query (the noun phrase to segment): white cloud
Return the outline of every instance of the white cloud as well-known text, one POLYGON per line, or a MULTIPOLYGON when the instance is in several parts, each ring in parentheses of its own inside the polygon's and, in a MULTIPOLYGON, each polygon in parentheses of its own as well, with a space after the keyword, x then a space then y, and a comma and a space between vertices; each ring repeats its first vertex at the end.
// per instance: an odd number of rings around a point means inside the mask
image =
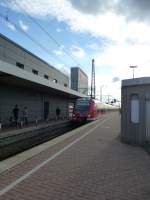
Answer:
POLYGON ((8 22, 6 23, 8 27, 9 28, 14 31, 16 31, 16 29, 14 25, 8 22))
POLYGON ((84 13, 89 13, 93 15, 97 15, 100 13, 105 13, 109 11, 110 11, 123 15, 129 20, 150 20, 150 12, 149 14, 150 6, 150 1, 148 0, 108 0, 102 1, 104 0, 95 0, 94 3, 90 0, 68 0, 72 5, 75 8, 84 13))
POLYGON ((22 20, 19 20, 19 24, 21 28, 23 31, 27 32, 29 28, 29 26, 25 24, 22 20))
POLYGON ((85 53, 84 49, 83 49, 80 47, 76 46, 72 46, 71 49, 71 54, 75 56, 76 57, 81 58, 85 57, 85 53))
POLYGON ((124 79, 132 78, 133 74, 132 70, 129 66, 133 65, 137 65, 138 66, 135 70, 135 77, 139 77, 150 76, 150 58, 149 54, 150 50, 150 45, 145 43, 129 44, 125 42, 123 43, 111 44, 105 48, 103 52, 97 53, 97 55, 95 55, 95 61, 96 81, 97 88, 101 85, 107 84, 107 89, 105 88, 104 87, 103 91, 105 95, 110 94, 117 98, 118 97, 119 99, 121 94, 120 92, 121 80, 124 79), (113 77, 118 77, 121 79, 116 82, 112 82, 113 77))
MULTIPOLYGON (((90 15, 89 13, 81 12, 81 10, 77 10, 75 6, 74 8, 70 2, 71 1, 63 0, 49 0, 45 1, 39 0, 25 0, 19 1, 21 0, 16 0, 17 4, 16 4, 11 0, 9 5, 14 9, 21 10, 20 7, 30 14, 36 17, 47 17, 48 15, 56 17, 59 21, 63 21, 67 23, 70 27, 72 31, 83 32, 87 32, 96 37, 102 37, 117 41, 133 40, 136 41, 140 40, 142 42, 150 42, 150 38, 148 37, 150 32, 150 28, 147 24, 140 23, 137 21, 133 22, 127 21, 125 17, 116 11, 114 13, 114 9, 104 10, 106 12, 98 12, 96 16, 94 15, 90 15), (19 7, 17 6, 19 3, 19 7)), ((95 7, 100 6, 101 1, 97 0, 95 3, 95 7)), ((110 8, 110 1, 107 0, 107 4, 110 8)), ((113 1, 115 6, 117 1, 113 1)))
POLYGON ((62 55, 63 52, 60 50, 53 50, 53 52, 57 55, 62 55))
POLYGON ((72 3, 73 7, 74 7, 80 11, 86 13, 96 15, 100 12, 107 12, 105 11, 109 9, 110 10, 114 2, 113 0, 109 1, 111 0, 104 0, 106 1, 100 0, 95 0, 93 4, 93 1, 89 0, 67 0, 70 1, 72 3))
POLYGON ((60 45, 59 48, 59 49, 63 51, 65 47, 64 45, 60 45))
POLYGON ((8 4, 15 9, 21 9, 16 5, 21 5, 25 10, 34 15, 38 15, 43 16, 49 14, 56 14, 58 17, 58 9, 60 12, 59 17, 60 15, 62 19, 63 18, 62 11, 64 10, 68 12, 67 9, 73 8, 70 10, 78 10, 80 13, 93 15, 94 16, 98 16, 101 12, 101 15, 111 12, 118 14, 116 15, 121 15, 125 16, 128 20, 149 20, 150 15, 149 13, 150 5, 150 1, 148 0, 125 0, 127 1, 121 0, 95 0, 94 3, 90 0, 49 0, 45 1, 39 0, 21 0, 23 1, 17 0, 8 0, 10 1, 5 0, 1 0, 0 4, 3 5, 8 4))
POLYGON ((58 33, 63 32, 63 29, 59 28, 56 29, 56 30, 58 33))
POLYGON ((60 45, 58 49, 53 50, 53 52, 57 55, 62 55, 63 54, 64 46, 65 45, 60 45))
POLYGON ((70 68, 69 68, 62 64, 57 64, 56 67, 63 73, 69 77, 70 75, 70 68))
POLYGON ((100 49, 101 46, 95 43, 90 43, 92 44, 87 44, 87 47, 91 49, 96 50, 100 49))
POLYGON ((104 93, 105 95, 109 94, 113 94, 113 96, 117 98, 118 97, 119 99, 121 94, 120 92, 121 80, 124 79, 132 78, 133 74, 132 70, 129 66, 133 65, 137 65, 139 67, 135 69, 135 77, 139 77, 150 76, 150 58, 149 56, 150 48, 149 44, 133 44, 119 43, 121 44, 111 45, 106 48, 103 53, 100 53, 95 56, 96 84, 98 86, 106 84, 107 84, 107 88, 108 89, 104 88, 104 93), (112 82, 113 77, 118 77, 121 79, 116 82, 112 82))

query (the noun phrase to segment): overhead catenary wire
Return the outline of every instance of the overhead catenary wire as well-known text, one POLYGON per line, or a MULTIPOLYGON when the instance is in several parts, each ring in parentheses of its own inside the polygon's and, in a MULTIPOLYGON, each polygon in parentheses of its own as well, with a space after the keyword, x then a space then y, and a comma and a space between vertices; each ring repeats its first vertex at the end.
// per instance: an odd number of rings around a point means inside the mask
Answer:
POLYGON ((3 16, 5 15, 0 14, 0 17, 4 19, 4 21, 5 19, 7 23, 9 23, 15 27, 15 29, 22 33, 34 43, 38 46, 43 50, 54 59, 57 60, 62 63, 66 66, 68 66, 68 64, 66 63, 61 59, 57 57, 53 54, 52 54, 48 48, 41 44, 41 43, 31 36, 19 26, 8 18, 8 16, 3 16))
MULTIPOLYGON (((60 47, 62 46, 49 32, 36 20, 30 15, 29 14, 25 9, 21 7, 19 3, 16 2, 17 6, 25 13, 27 17, 37 25, 49 38, 50 39, 57 45, 57 47, 61 48, 60 47)), ((68 51, 64 50, 62 50, 67 56, 71 58, 74 62, 75 63, 79 66, 82 67, 81 64, 78 63, 75 59, 68 51)))

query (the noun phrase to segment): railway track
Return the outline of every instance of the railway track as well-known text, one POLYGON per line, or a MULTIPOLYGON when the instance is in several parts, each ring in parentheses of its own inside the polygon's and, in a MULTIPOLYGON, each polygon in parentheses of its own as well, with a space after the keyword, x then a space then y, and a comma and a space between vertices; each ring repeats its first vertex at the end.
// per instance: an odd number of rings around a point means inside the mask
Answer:
POLYGON ((48 127, 43 128, 35 130, 22 133, 18 135, 11 136, 2 138, 0 138, 0 160, 6 159, 7 158, 11 156, 24 151, 35 146, 45 142, 53 139, 54 138, 66 133, 82 125, 83 124, 75 124, 70 122, 66 122, 59 125, 55 125, 48 127))

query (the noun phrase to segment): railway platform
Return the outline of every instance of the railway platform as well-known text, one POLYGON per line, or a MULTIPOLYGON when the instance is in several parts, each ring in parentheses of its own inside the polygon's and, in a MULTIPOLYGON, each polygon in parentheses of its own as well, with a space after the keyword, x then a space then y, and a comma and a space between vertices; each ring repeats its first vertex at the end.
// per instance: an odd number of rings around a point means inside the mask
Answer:
POLYGON ((52 140, 1 162, 0 166, 8 166, 0 174, 0 200, 71 200, 130 200, 150 200, 150 194, 149 186, 150 180, 150 157, 142 148, 128 145, 120 142, 120 118, 119 114, 115 112, 105 116, 99 120, 95 121, 52 140), (21 163, 17 163, 18 158, 25 156, 21 163), (12 167, 11 163, 16 162, 16 164, 12 167), (27 159, 25 155, 29 154, 30 155, 27 159))

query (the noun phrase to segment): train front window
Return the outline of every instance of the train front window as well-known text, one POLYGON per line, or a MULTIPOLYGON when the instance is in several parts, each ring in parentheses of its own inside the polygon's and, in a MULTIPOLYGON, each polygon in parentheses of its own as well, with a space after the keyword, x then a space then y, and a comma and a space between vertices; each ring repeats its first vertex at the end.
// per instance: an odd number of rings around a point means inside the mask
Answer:
POLYGON ((90 106, 83 105, 85 106, 77 105, 75 108, 76 111, 80 112, 84 111, 88 111, 89 107, 90 106))
POLYGON ((81 100, 77 100, 75 108, 75 111, 80 112, 88 111, 89 109, 89 100, 83 100, 85 101, 81 100))

